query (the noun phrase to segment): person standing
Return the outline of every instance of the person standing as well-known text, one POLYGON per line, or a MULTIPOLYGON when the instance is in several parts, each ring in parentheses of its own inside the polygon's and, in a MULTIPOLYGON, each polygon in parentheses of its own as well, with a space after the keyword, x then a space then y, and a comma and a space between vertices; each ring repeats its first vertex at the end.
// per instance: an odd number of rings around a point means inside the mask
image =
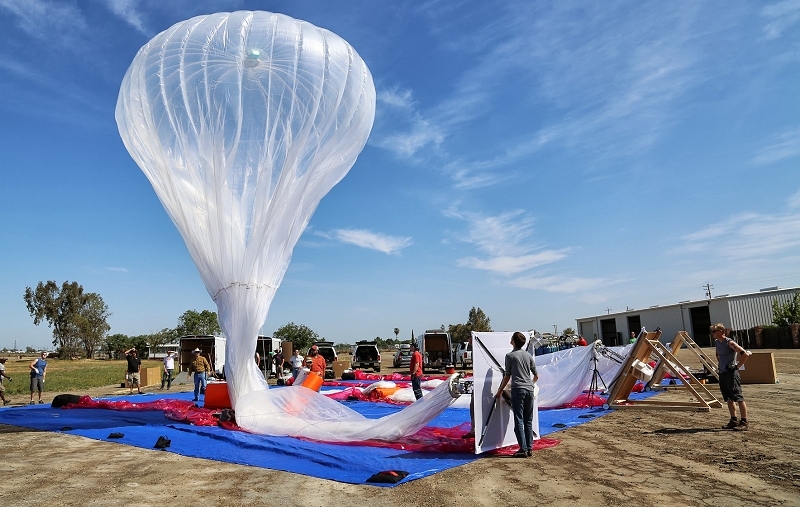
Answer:
POLYGON ((5 373, 5 363, 7 360, 7 358, 3 357, 0 360, 0 400, 2 400, 4 406, 10 404, 10 399, 5 398, 5 388, 3 384, 3 379, 4 377, 11 381, 13 379, 5 373))
POLYGON ((283 373, 284 356, 283 356, 282 352, 278 351, 274 355, 272 359, 273 360, 273 364, 275 368, 275 372, 276 378, 282 377, 283 373))
POLYGON ((310 371, 317 374, 324 379, 325 372, 327 365, 325 358, 319 353, 318 345, 312 345, 309 351, 309 354, 312 360, 310 371))
POLYGON ((586 341, 582 335, 581 336, 580 334, 579 339, 577 342, 577 346, 587 346, 587 342, 586 341))
POLYGON ((747 409, 742 392, 740 375, 738 370, 743 366, 751 354, 726 335, 726 329, 723 324, 718 323, 711 326, 710 330, 712 335, 715 339, 716 357, 718 361, 719 383, 720 389, 723 399, 727 403, 730 415, 730 420, 722 429, 748 430, 747 409), (740 417, 737 422, 736 407, 738 403, 740 417))
POLYGON ((533 437, 533 411, 534 385, 538 380, 538 374, 533 356, 522 349, 526 342, 526 336, 520 332, 515 332, 512 336, 510 343, 514 350, 505 356, 505 374, 495 398, 501 398, 506 385, 511 381, 511 402, 514 419, 515 435, 520 448, 513 456, 518 457, 528 457, 532 455, 533 437))
POLYGON ((168 390, 171 388, 171 382, 173 378, 174 366, 174 360, 176 353, 173 351, 168 351, 166 356, 163 361, 163 371, 161 385, 161 389, 163 391, 165 382, 168 390))
POLYGON ((412 342, 410 345, 410 349, 412 353, 409 368, 413 392, 416 399, 418 400, 423 397, 421 386, 421 379, 423 374, 422 361, 422 356, 417 347, 416 343, 412 342))
POLYGON ((204 357, 200 355, 201 352, 199 348, 192 350, 194 357, 189 366, 188 372, 190 376, 193 375, 194 385, 194 396, 193 401, 199 401, 199 393, 205 393, 207 382, 207 376, 212 370, 209 361, 204 357))
POLYGON ((637 337, 635 333, 636 332, 631 331, 630 333, 629 344, 632 344, 636 342, 637 341, 637 337))
POLYGON ((41 398, 46 375, 47 360, 46 362, 47 352, 42 352, 40 357, 30 363, 30 375, 31 379, 30 388, 30 405, 34 404, 33 397, 35 391, 38 391, 38 403, 43 403, 41 398))
POLYGON ((135 348, 132 348, 125 351, 125 354, 127 362, 127 373, 129 380, 129 394, 132 394, 132 390, 135 383, 138 394, 142 394, 140 386, 140 379, 141 361, 135 348))
POLYGON ((290 361, 292 369, 292 375, 295 380, 303 366, 304 357, 300 353, 300 349, 296 349, 294 354, 291 358, 290 361))

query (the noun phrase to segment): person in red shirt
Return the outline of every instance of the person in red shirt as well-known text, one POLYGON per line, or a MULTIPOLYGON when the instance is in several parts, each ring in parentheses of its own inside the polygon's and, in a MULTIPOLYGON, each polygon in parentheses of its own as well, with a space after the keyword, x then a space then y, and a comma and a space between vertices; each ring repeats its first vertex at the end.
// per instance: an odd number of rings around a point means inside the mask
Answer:
POLYGON ((577 340, 577 345, 580 346, 587 346, 587 342, 586 341, 582 335, 580 335, 578 342, 577 340))
POLYGON ((410 349, 412 353, 410 364, 410 372, 413 392, 417 400, 423 397, 421 386, 421 378, 423 373, 422 366, 422 354, 418 351, 416 343, 411 342, 410 349))
POLYGON ((319 353, 317 345, 312 345, 309 351, 309 355, 312 359, 312 363, 310 369, 311 373, 316 373, 324 379, 325 372, 327 365, 325 358, 321 355, 319 353))

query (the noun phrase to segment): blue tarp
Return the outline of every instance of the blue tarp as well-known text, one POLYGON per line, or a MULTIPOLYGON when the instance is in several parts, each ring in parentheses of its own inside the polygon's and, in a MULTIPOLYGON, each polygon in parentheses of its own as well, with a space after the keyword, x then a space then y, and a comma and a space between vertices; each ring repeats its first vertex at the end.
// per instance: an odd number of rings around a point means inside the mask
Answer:
MULTIPOLYGON (((169 420, 159 411, 129 411, 98 409, 68 409, 52 408, 48 404, 0 409, 0 423, 48 431, 56 431, 153 450, 160 435, 170 439, 171 445, 166 451, 188 456, 279 470, 347 483, 362 484, 373 474, 386 470, 402 470, 410 473, 402 482, 421 478, 481 458, 470 453, 411 452, 403 450, 355 445, 326 444, 287 437, 262 436, 214 427, 201 427, 169 420), (125 434, 121 439, 109 439, 109 435, 114 432, 125 434)), ((541 437, 585 422, 610 411, 598 409, 558 409, 539 411, 541 437)), ((402 406, 371 402, 344 402, 367 418, 377 418, 401 410, 402 406)), ((453 427, 469 422, 469 409, 449 408, 432 422, 430 426, 453 427)), ((135 402, 154 401, 161 398, 191 400, 191 392, 114 397, 113 399, 135 402)), ((394 486, 390 484, 375 484, 382 486, 394 486)))

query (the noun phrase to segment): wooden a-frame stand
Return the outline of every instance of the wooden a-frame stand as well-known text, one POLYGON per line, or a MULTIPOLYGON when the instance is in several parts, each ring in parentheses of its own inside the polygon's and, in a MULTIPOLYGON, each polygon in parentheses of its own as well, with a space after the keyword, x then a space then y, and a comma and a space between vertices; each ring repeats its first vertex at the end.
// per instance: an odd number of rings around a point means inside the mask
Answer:
POLYGON ((662 332, 656 331, 640 335, 629 356, 622 367, 620 375, 609 394, 607 405, 611 408, 635 408, 673 410, 692 410, 708 412, 710 408, 719 408, 723 406, 691 372, 680 363, 672 351, 666 348, 659 340, 662 332), (690 391, 697 401, 681 402, 676 401, 642 400, 632 400, 628 399, 637 380, 641 373, 635 365, 649 362, 652 357, 658 358, 659 367, 665 368, 690 391), (683 378, 683 374, 687 375, 688 379, 683 378))
MULTIPOLYGON (((694 354, 703 366, 706 372, 714 376, 719 382, 719 376, 716 365, 700 348, 688 334, 686 331, 679 331, 670 345, 669 350, 674 356, 684 344, 694 354)), ((667 371, 663 361, 658 363, 651 380, 646 384, 646 388, 654 389, 661 388, 669 388, 666 386, 660 386, 667 371)), ((669 387, 674 387, 683 388, 683 384, 678 384, 669 387)))

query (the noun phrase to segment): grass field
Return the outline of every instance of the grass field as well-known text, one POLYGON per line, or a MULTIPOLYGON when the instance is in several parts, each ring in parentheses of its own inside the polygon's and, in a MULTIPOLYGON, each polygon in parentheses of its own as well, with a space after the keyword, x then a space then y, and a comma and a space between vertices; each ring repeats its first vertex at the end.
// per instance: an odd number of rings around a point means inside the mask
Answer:
MULTIPOLYGON (((47 371, 45 385, 45 391, 65 392, 72 390, 86 389, 123 383, 125 379, 126 361, 122 360, 72 360, 47 359, 47 371)), ((5 364, 6 372, 14 380, 2 379, 8 395, 28 395, 30 391, 29 365, 37 356, 19 358, 15 356, 9 358, 5 364)), ((160 360, 142 360, 142 368, 160 367, 162 363, 160 360)))

